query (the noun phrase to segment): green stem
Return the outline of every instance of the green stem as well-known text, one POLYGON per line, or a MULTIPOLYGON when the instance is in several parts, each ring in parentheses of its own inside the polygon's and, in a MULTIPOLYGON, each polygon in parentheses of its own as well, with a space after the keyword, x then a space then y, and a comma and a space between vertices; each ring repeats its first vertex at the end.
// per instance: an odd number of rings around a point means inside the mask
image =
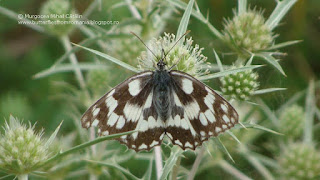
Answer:
POLYGON ((205 146, 202 146, 199 153, 198 154, 196 159, 189 174, 188 179, 189 180, 193 180, 195 176, 196 173, 201 161, 205 151, 205 146))
POLYGON ((315 88, 314 81, 310 81, 307 93, 306 99, 306 103, 305 107, 306 111, 305 116, 305 121, 304 136, 304 140, 303 138, 304 143, 310 144, 312 143, 313 135, 313 123, 315 111, 315 104, 314 100, 315 98, 314 96, 315 92, 315 88))
POLYGON ((17 176, 18 180, 28 180, 28 174, 22 174, 17 176))
POLYGON ((119 137, 123 135, 127 135, 132 133, 136 131, 127 131, 129 132, 120 133, 107 136, 100 137, 93 140, 76 146, 66 151, 61 153, 61 152, 52 157, 43 163, 39 165, 34 169, 36 169, 40 167, 44 166, 67 155, 75 152, 85 148, 101 142, 104 141, 119 137))
POLYGON ((234 176, 236 179, 243 180, 251 180, 251 178, 250 178, 237 169, 231 165, 226 161, 222 159, 219 163, 220 167, 230 174, 234 176))
POLYGON ((181 156, 179 156, 174 167, 173 167, 171 175, 171 180, 177 180, 179 169, 181 160, 181 156))

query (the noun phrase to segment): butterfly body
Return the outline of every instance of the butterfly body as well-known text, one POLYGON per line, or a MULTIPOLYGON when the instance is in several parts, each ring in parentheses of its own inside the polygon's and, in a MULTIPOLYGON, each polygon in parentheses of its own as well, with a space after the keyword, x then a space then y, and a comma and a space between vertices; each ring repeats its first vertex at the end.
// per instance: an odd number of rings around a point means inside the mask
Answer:
POLYGON ((118 139, 120 142, 137 151, 146 150, 150 150, 155 146, 160 145, 165 135, 169 137, 173 144, 180 146, 183 149, 194 149, 199 146, 211 136, 217 136, 223 132, 231 128, 238 123, 238 114, 230 104, 213 90, 187 73, 175 70, 166 70, 166 65, 161 58, 158 63, 156 71, 144 71, 133 76, 123 82, 104 95, 85 112, 81 119, 83 128, 88 128, 94 126, 98 126, 98 131, 100 135, 106 135, 135 130, 139 131, 129 135, 122 136, 118 139))

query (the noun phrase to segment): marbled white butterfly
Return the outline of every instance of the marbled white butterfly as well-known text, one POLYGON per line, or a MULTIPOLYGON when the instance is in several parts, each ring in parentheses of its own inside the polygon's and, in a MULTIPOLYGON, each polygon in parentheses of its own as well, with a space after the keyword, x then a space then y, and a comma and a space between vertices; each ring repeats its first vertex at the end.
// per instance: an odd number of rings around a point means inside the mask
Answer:
POLYGON ((154 71, 144 71, 133 76, 123 82, 104 95, 85 112, 81 119, 82 127, 86 128, 98 126, 99 135, 107 135, 125 132, 135 130, 139 130, 133 134, 123 136, 117 139, 124 144, 135 151, 150 150, 155 146, 160 145, 165 135, 169 137, 172 143, 179 146, 183 149, 195 149, 212 136, 216 136, 231 128, 238 123, 238 115, 234 108, 223 98, 208 86, 186 73, 172 69, 172 67, 167 69, 165 61, 166 54, 163 53, 162 58, 158 60, 156 70, 154 71))

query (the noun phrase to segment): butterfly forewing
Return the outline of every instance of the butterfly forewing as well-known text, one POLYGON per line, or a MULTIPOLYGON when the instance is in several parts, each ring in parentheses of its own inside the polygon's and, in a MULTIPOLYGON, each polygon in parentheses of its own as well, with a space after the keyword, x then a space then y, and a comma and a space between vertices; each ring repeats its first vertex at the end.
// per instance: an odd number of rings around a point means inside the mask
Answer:
POLYGON ((189 148, 194 149, 199 146, 211 136, 217 136, 221 133, 231 128, 238 123, 238 115, 234 108, 224 99, 209 87, 191 76, 185 73, 178 71, 171 71, 170 74, 173 80, 173 95, 176 108, 182 110, 183 113, 177 114, 174 110, 171 117, 166 121, 166 134, 171 139, 172 143, 178 145, 184 149, 189 148))
POLYGON ((125 144, 130 148, 137 150, 135 151, 144 150, 149 150, 153 147, 160 144, 164 135, 164 123, 158 119, 157 114, 152 105, 152 87, 153 85, 151 79, 154 72, 148 71, 133 76, 117 86, 102 97, 85 112, 81 119, 82 125, 85 128, 93 127, 97 126, 100 135, 106 135, 113 134, 135 130, 140 131, 134 133, 131 135, 123 136, 118 139, 121 142, 125 144))

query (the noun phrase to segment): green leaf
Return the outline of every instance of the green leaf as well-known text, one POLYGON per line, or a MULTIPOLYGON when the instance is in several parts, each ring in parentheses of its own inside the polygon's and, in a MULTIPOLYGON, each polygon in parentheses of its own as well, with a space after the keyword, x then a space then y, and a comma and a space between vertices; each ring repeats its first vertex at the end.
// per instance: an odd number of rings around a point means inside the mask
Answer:
POLYGON ((230 131, 227 131, 228 134, 236 141, 238 142, 236 143, 242 144, 238 138, 230 131))
POLYGON ((56 137, 58 132, 59 132, 61 126, 63 122, 64 121, 62 121, 55 130, 52 134, 47 141, 44 146, 47 148, 49 148, 49 147, 52 143, 56 137))
POLYGON ((277 91, 282 91, 288 89, 286 88, 266 88, 268 89, 263 89, 257 90, 254 92, 253 93, 254 95, 258 95, 262 94, 269 93, 277 91))
POLYGON ((160 180, 163 180, 167 179, 167 178, 169 174, 172 170, 173 166, 177 163, 176 162, 180 156, 182 156, 183 151, 180 147, 176 146, 173 146, 171 150, 171 152, 170 156, 167 160, 163 169, 163 172, 160 178, 160 180))
POLYGON ((149 166, 143 178, 141 179, 148 180, 152 180, 152 173, 153 163, 153 159, 152 157, 149 161, 149 166))
MULTIPOLYGON (((208 26, 209 30, 217 37, 221 40, 223 40, 223 35, 207 20, 201 13, 199 9, 195 10, 192 10, 192 11, 191 15, 198 19, 201 22, 208 26)), ((187 8, 187 4, 179 0, 167 0, 168 2, 178 8, 183 9, 183 10, 187 8)))
POLYGON ((215 137, 217 138, 213 138, 215 142, 215 143, 220 150, 227 155, 232 162, 235 163, 235 162, 232 157, 228 150, 227 149, 224 145, 219 138, 220 137, 215 137))
POLYGON ((272 53, 268 53, 262 52, 264 53, 258 53, 255 55, 261 57, 273 66, 278 70, 285 76, 286 76, 286 75, 283 70, 279 63, 278 62, 272 55, 272 53))
POLYGON ((298 0, 281 0, 283 1, 277 0, 277 5, 276 7, 266 22, 266 25, 272 30, 278 25, 282 18, 286 15, 289 10, 297 1, 298 0))
POLYGON ((271 110, 261 99, 258 99, 257 102, 261 105, 259 106, 265 114, 271 121, 275 126, 278 126, 279 125, 279 121, 274 112, 272 111, 271 110))
POLYGON ((229 75, 230 74, 232 74, 245 71, 250 70, 263 66, 264 65, 251 65, 253 66, 248 66, 240 67, 235 69, 225 70, 226 71, 216 73, 203 76, 199 77, 198 79, 202 81, 205 80, 214 79, 212 78, 217 78, 229 75))
POLYGON ((79 45, 72 43, 74 45, 80 47, 97 55, 104 58, 117 64, 129 70, 138 73, 136 72, 140 72, 136 68, 122 61, 107 54, 100 52, 96 50, 81 46, 82 45, 79 45))
POLYGON ((89 160, 84 160, 88 163, 94 164, 97 165, 109 167, 117 169, 124 174, 128 176, 133 179, 138 180, 140 180, 140 178, 139 178, 134 175, 128 170, 122 167, 115 162, 111 163, 97 161, 89 160))
POLYGON ((49 76, 53 74, 64 72, 73 72, 74 70, 78 68, 81 70, 85 70, 100 69, 105 69, 109 66, 106 65, 89 63, 79 63, 78 65, 68 64, 63 64, 56 66, 54 66, 48 69, 42 71, 34 75, 33 78, 36 79, 43 78, 49 76))
MULTIPOLYGON (((278 135, 284 135, 275 131, 265 127, 257 124, 249 123, 243 122, 245 123, 241 123, 246 127, 244 128, 252 128, 261 130, 272 133, 278 135)), ((240 124, 236 124, 234 128, 237 129, 239 129, 243 128, 240 124)))
POLYGON ((302 42, 302 40, 292 40, 294 41, 289 41, 273 45, 270 47, 265 50, 275 50, 288 46, 296 44, 302 42))
POLYGON ((224 71, 223 66, 219 57, 214 49, 213 50, 214 54, 217 62, 217 64, 220 70, 220 72, 223 72, 224 71))
POLYGON ((247 0, 238 0, 238 14, 241 14, 246 12, 247 10, 247 0))
MULTIPOLYGON (((187 27, 189 22, 190 16, 193 8, 194 0, 190 0, 186 9, 181 20, 177 31, 176 40, 177 40, 187 31, 187 27)), ((183 43, 183 41, 182 39, 179 43, 178 41, 178 45, 183 43)))

